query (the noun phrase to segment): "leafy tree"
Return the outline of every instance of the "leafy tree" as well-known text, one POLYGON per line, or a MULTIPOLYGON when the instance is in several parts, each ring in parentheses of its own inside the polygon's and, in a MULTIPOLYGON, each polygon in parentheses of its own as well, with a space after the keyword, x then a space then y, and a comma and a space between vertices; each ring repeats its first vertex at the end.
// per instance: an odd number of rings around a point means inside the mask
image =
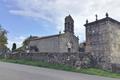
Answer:
POLYGON ((0 48, 6 48, 7 40, 7 31, 0 26, 0 48))
POLYGON ((13 51, 17 50, 16 49, 16 43, 13 43, 12 50, 13 51))
POLYGON ((25 46, 29 44, 29 38, 25 39, 23 42, 23 46, 25 46))
POLYGON ((23 46, 25 46, 29 44, 31 39, 39 38, 36 36, 31 36, 31 35, 23 41, 23 46))

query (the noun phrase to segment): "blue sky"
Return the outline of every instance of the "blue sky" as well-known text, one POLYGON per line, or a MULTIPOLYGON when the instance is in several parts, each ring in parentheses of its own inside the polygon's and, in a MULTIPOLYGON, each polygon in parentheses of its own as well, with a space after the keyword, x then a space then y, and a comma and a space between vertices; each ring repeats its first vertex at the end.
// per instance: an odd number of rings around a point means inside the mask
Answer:
POLYGON ((95 14, 98 14, 98 18, 100 19, 104 17, 105 17, 105 13, 108 12, 112 18, 116 19, 120 21, 120 14, 119 16, 120 8, 120 1, 118 0, 101 0, 99 3, 98 0, 74 0, 76 1, 70 0, 0 0, 0 23, 8 32, 8 47, 11 47, 12 43, 17 43, 18 47, 21 46, 22 41, 27 37, 31 35, 38 36, 42 36, 56 34, 60 32, 58 31, 63 31, 64 27, 64 19, 67 15, 71 14, 75 22, 75 35, 80 37, 80 42, 85 41, 85 29, 83 25, 84 25, 87 18, 89 21, 90 22, 95 20, 95 14))
MULTIPOLYGON (((3 27, 4 28, 8 31, 8 37, 9 41, 8 39, 9 44, 8 44, 10 48, 11 46, 11 44, 15 42, 19 45, 18 46, 21 44, 21 40, 22 40, 31 35, 40 36, 48 35, 58 33, 56 28, 55 28, 51 26, 56 26, 56 25, 48 21, 41 19, 35 19, 37 20, 30 18, 32 17, 25 17, 17 15, 11 14, 9 11, 9 6, 8 8, 6 3, 4 3, 6 2, 0 1, 0 12, 1 12, 0 16, 1 20, 0 18, 0 23, 3 27), (19 41, 20 43, 20 44, 18 43, 19 41)), ((11 3, 14 4, 16 3, 11 3)), ((14 5, 13 8, 15 7, 14 5)))

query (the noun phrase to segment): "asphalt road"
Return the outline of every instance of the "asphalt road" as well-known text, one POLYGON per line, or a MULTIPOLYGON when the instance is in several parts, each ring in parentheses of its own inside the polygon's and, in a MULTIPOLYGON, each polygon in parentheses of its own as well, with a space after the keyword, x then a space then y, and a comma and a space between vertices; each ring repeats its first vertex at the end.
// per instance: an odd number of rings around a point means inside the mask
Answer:
POLYGON ((107 78, 103 77, 96 76, 92 75, 89 75, 78 73, 69 72, 56 70, 43 68, 36 67, 24 65, 10 63, 0 62, 0 80, 120 80, 120 79, 107 78))

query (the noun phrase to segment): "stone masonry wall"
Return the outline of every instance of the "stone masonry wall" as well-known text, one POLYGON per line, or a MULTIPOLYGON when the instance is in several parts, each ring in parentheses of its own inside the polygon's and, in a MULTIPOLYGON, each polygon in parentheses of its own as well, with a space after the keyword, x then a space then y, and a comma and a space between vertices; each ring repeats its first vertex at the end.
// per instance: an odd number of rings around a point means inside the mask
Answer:
POLYGON ((51 63, 63 64, 75 67, 90 67, 90 60, 89 56, 91 56, 89 54, 79 53, 18 53, 14 54, 10 54, 9 57, 10 58, 23 59, 27 59, 41 61, 51 63))
POLYGON ((110 48, 109 44, 110 46, 110 42, 109 39, 110 41, 109 34, 109 27, 108 22, 103 21, 98 23, 97 21, 95 24, 88 25, 86 28, 86 38, 87 46, 89 46, 89 49, 91 53, 94 57, 96 59, 93 61, 96 61, 96 67, 98 67, 104 69, 109 69, 107 70, 111 69, 111 65, 108 63, 110 63, 110 59, 108 58, 110 55, 110 48))
POLYGON ((109 23, 110 29, 109 28, 110 32, 110 41, 111 51, 111 55, 110 60, 111 58, 111 63, 116 64, 120 64, 120 24, 116 24, 116 23, 111 22, 109 23))
MULTIPOLYGON (((29 47, 32 46, 36 46, 38 48, 38 52, 59 52, 59 36, 55 36, 53 37, 42 39, 34 40, 30 41, 29 47)), ((29 51, 32 52, 36 52, 34 51, 29 51)))

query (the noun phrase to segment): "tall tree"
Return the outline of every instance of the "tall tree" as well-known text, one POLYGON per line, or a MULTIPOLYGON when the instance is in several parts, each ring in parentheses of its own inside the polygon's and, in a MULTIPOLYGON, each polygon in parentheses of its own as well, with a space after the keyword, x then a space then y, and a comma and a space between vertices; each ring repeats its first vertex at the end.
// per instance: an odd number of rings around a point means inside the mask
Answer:
POLYGON ((6 47, 7 41, 7 31, 0 26, 0 48, 2 48, 6 47))
POLYGON ((16 49, 16 43, 13 43, 12 50, 13 51, 17 50, 16 49))

